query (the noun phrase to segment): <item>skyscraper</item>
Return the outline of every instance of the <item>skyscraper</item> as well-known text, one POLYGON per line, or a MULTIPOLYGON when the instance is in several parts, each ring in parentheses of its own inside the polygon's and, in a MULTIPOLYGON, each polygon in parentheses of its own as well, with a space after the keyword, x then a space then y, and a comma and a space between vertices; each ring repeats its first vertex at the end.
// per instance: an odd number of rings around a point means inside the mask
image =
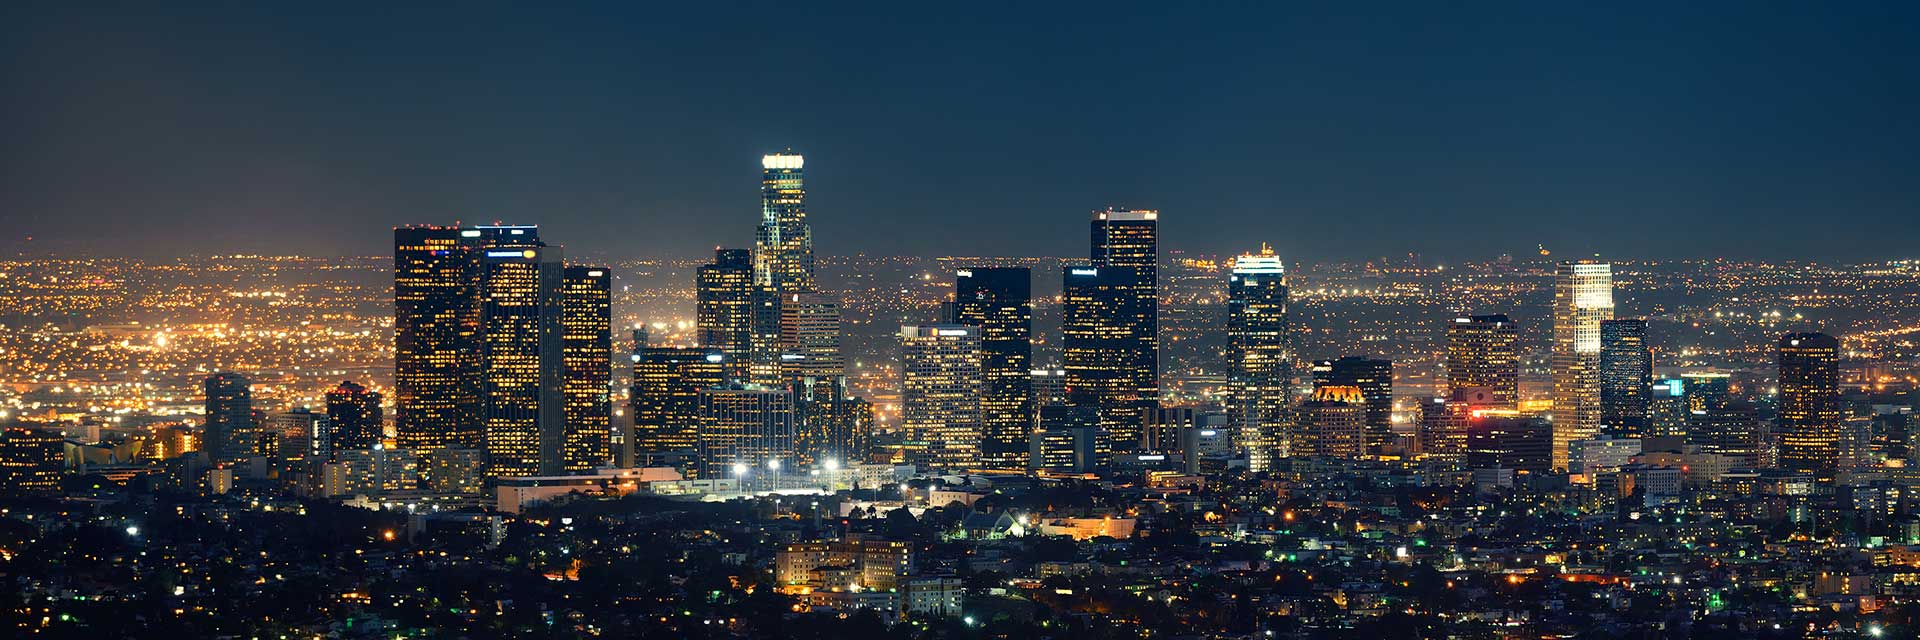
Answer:
POLYGON ((1317 389, 1324 387, 1352 388, 1358 390, 1365 412, 1365 452, 1372 453, 1391 443, 1393 438, 1391 422, 1393 406, 1393 369, 1391 360, 1370 358, 1359 356, 1348 356, 1337 359, 1317 361, 1312 369, 1317 389))
POLYGON ((736 383, 699 390, 698 469, 699 477, 715 479, 737 478, 736 465, 743 465, 754 473, 776 472, 781 467, 794 471, 796 464, 796 424, 792 394, 789 390, 736 383))
POLYGON ((1483 389, 1491 393, 1497 408, 1513 409, 1518 407, 1518 327, 1504 314, 1458 316, 1448 325, 1446 358, 1447 394, 1451 396, 1463 389, 1483 389))
POLYGON ((982 429, 981 398, 984 386, 981 371, 981 336, 978 327, 946 324, 910 326, 901 327, 903 380, 902 389, 902 424, 910 441, 924 443, 930 465, 940 470, 966 469, 979 464, 982 429))
POLYGON ((763 156, 762 203, 762 218, 758 228, 754 256, 755 284, 779 293, 810 291, 815 288, 811 232, 807 217, 803 173, 804 157, 790 151, 763 156))
POLYGON ((1824 333, 1789 333, 1778 340, 1778 370, 1780 446, 1779 459, 1781 466, 1796 470, 1832 473, 1839 464, 1844 415, 1839 402, 1838 340, 1824 333))
POLYGON ((1151 326, 1152 309, 1138 293, 1140 279, 1133 267, 1068 266, 1063 270, 1062 335, 1062 358, 1068 404, 1094 407, 1113 440, 1115 450, 1132 450, 1138 445, 1151 401, 1142 395, 1144 381, 1152 370, 1153 350, 1139 336, 1151 326))
POLYGON ((0 432, 0 493, 8 494, 35 491, 58 491, 65 466, 65 440, 59 432, 25 427, 9 427, 0 432))
POLYGON ((383 440, 383 411, 381 405, 381 395, 351 381, 344 381, 326 393, 328 435, 325 441, 325 449, 329 460, 334 451, 353 449, 369 449, 383 440))
MULTIPOLYGON (((1144 410, 1156 406, 1159 397, 1158 364, 1158 229, 1158 212, 1153 210, 1125 210, 1111 208, 1093 213, 1089 264, 1095 268, 1109 270, 1109 276, 1130 279, 1125 285, 1136 299, 1127 339, 1132 343, 1124 363, 1144 410), (1126 271, 1111 272, 1116 267, 1126 271)), ((1137 438, 1127 440, 1132 434, 1115 430, 1115 449, 1123 451, 1137 447, 1137 438)))
POLYGON ((608 464, 613 456, 610 446, 611 426, 612 343, 610 278, 605 268, 585 266, 569 266, 564 269, 562 300, 563 361, 565 370, 564 391, 564 428, 562 448, 562 469, 571 472, 584 472, 608 464))
POLYGON ((1600 383, 1601 425, 1608 433, 1632 437, 1648 435, 1652 370, 1651 354, 1647 342, 1647 322, 1643 319, 1614 319, 1601 322, 1600 383))
POLYGON ((1613 309, 1611 266, 1606 263, 1580 261, 1559 263, 1555 277, 1554 326, 1552 349, 1553 399, 1552 440, 1552 469, 1567 469, 1569 442, 1590 439, 1598 433, 1600 425, 1600 390, 1599 357, 1601 349, 1600 323, 1612 319, 1613 309))
MULTIPOLYGON (((700 346, 718 349, 730 366, 743 367, 752 347, 754 323, 754 263, 751 251, 742 249, 716 249, 715 261, 698 269, 696 313, 700 346)), ((744 377, 745 370, 732 372, 733 377, 744 377)))
POLYGON ((840 305, 836 300, 815 292, 795 292, 782 295, 779 304, 780 319, 779 323, 778 356, 780 377, 783 381, 804 378, 828 378, 845 377, 845 363, 840 344, 841 326, 840 305))
POLYGON ((532 227, 482 227, 485 237, 480 285, 483 372, 482 383, 482 411, 483 437, 489 460, 488 477, 557 474, 561 469, 560 453, 565 422, 562 305, 563 270, 560 250, 540 242, 532 227))
POLYGON ((204 448, 215 461, 246 457, 254 454, 250 449, 251 442, 245 435, 254 429, 250 380, 240 374, 229 372, 218 372, 204 379, 204 448))
POLYGON ((980 401, 982 417, 981 465, 992 469, 1017 470, 1026 468, 1029 453, 1028 438, 1033 429, 1035 412, 1031 373, 1032 330, 1031 273, 1027 268, 976 267, 957 271, 952 307, 954 324, 977 327, 981 337, 981 372, 984 384, 980 401))
POLYGON ((444 447, 475 448, 480 447, 480 409, 479 278, 478 244, 482 231, 457 227, 413 226, 395 228, 395 385, 397 441, 401 447, 427 452, 444 447))
POLYGON ((1468 449, 1465 462, 1470 469, 1507 469, 1532 473, 1543 473, 1551 469, 1554 428, 1546 421, 1539 417, 1506 410, 1481 410, 1471 417, 1468 429, 1468 449))
POLYGON ((631 400, 634 428, 634 449, 638 454, 694 453, 698 445, 698 427, 700 420, 700 390, 725 385, 730 368, 722 351, 704 347, 648 347, 632 356, 634 365, 631 400))
POLYGON ((1327 385, 1317 387, 1312 398, 1301 406, 1302 436, 1296 444, 1295 455, 1331 457, 1355 459, 1367 454, 1368 444, 1366 417, 1367 408, 1366 399, 1360 388, 1352 386, 1327 385))
POLYGON ((1260 253, 1237 256, 1228 278, 1227 299, 1228 386, 1233 417, 1238 423, 1237 446, 1247 453, 1250 471, 1265 471, 1273 458, 1289 455, 1288 411, 1290 402, 1288 390, 1294 368, 1287 316, 1289 295, 1283 262, 1264 245, 1260 253))

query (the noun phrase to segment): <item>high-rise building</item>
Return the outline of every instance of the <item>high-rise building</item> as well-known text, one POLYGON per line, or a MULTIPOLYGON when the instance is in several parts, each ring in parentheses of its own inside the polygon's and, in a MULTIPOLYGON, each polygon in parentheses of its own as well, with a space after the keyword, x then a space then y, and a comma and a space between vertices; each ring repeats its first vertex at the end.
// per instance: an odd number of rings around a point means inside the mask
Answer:
POLYGON ((1686 380, 1676 378, 1660 380, 1652 383, 1649 404, 1648 436, 1655 437, 1686 436, 1690 411, 1686 394, 1686 380))
POLYGON ((480 229, 486 233, 480 281, 483 373, 482 380, 483 439, 489 460, 488 477, 554 475, 561 471, 561 447, 565 423, 562 306, 563 272, 561 250, 544 245, 529 227, 493 227, 480 229))
POLYGON ((0 493, 14 493, 32 491, 49 491, 59 489, 65 461, 65 440, 59 432, 25 427, 11 427, 0 432, 0 493))
POLYGON ((1393 441, 1391 421, 1393 406, 1393 369, 1391 360, 1370 358, 1359 356, 1348 356, 1337 359, 1316 361, 1313 368, 1316 389, 1328 387, 1349 387, 1359 390, 1365 409, 1365 452, 1373 454, 1393 441))
POLYGON ((803 173, 804 157, 789 151, 763 156, 762 203, 762 218, 758 228, 754 256, 755 284, 778 293, 811 291, 815 288, 811 230, 807 217, 803 173))
POLYGON ((1302 437, 1297 439, 1295 455, 1357 459, 1367 453, 1366 417, 1367 405, 1363 392, 1357 386, 1317 386, 1312 399, 1301 405, 1302 437))
POLYGON ((1533 473, 1545 473, 1551 469, 1552 451, 1556 429, 1549 422, 1541 418, 1508 410, 1481 410, 1469 419, 1467 466, 1472 469, 1503 469, 1533 473))
POLYGON ((1724 407, 1731 399, 1731 375, 1724 372, 1691 372, 1681 374, 1682 387, 1688 413, 1710 410, 1724 407))
POLYGON ((481 367, 478 248, 482 230, 455 227, 415 226, 395 228, 395 367, 396 433, 399 446, 424 452, 448 446, 477 448, 481 445, 480 394, 481 367))
MULTIPOLYGON (((730 366, 744 367, 753 344, 755 287, 752 251, 741 249, 716 249, 714 262, 700 267, 697 274, 696 315, 700 346, 718 349, 730 366)), ((732 377, 739 378, 745 375, 744 369, 731 372, 732 377)))
POLYGON ((1227 298, 1228 387, 1232 413, 1238 424, 1238 447, 1246 452, 1251 471, 1265 471, 1273 458, 1289 455, 1290 435, 1287 424, 1290 401, 1288 396, 1294 361, 1288 325, 1288 289, 1283 262, 1264 245, 1260 253, 1238 256, 1228 277, 1227 298))
POLYGON ((1779 462, 1784 468, 1830 474, 1840 463, 1840 443, 1844 418, 1839 396, 1838 341, 1831 336, 1820 333, 1789 333, 1778 341, 1778 419, 1780 435, 1779 462))
MULTIPOLYGON (((1125 286, 1135 298, 1132 315, 1127 322, 1131 329, 1126 338, 1132 342, 1125 365, 1144 409, 1153 407, 1159 399, 1158 362, 1158 212, 1153 210, 1125 210, 1110 208, 1092 213, 1090 265, 1106 272, 1108 278, 1126 278, 1125 286)), ((1132 450, 1138 443, 1136 428, 1133 433, 1114 430, 1116 450, 1132 450)))
POLYGON ((1517 325, 1503 314, 1461 316, 1454 318, 1448 326, 1446 351, 1447 393, 1451 395, 1463 389, 1482 389, 1492 394, 1496 408, 1513 409, 1518 407, 1519 356, 1517 347, 1519 335, 1517 325))
POLYGON ((795 292, 781 295, 778 308, 780 313, 778 347, 779 378, 784 380, 845 377, 845 362, 840 345, 841 325, 840 305, 836 300, 816 292, 795 292))
POLYGON ((333 451, 352 449, 370 449, 383 440, 384 434, 382 400, 381 395, 351 381, 344 381, 325 394, 328 432, 324 443, 329 458, 333 451))
POLYGON ((784 389, 734 383, 729 385, 700 389, 698 397, 699 416, 697 469, 699 477, 715 479, 738 478, 737 465, 743 465, 754 473, 795 469, 797 428, 792 392, 784 389))
POLYGON ((992 469, 1017 470, 1026 468, 1029 454, 1028 438, 1034 428, 1036 411, 1031 376, 1032 335, 1031 274, 1030 269, 1014 267, 976 267, 957 271, 952 306, 952 323, 980 328, 982 389, 980 404, 982 416, 981 466, 992 469))
POLYGON ((1422 403, 1418 437, 1421 453, 1427 459, 1446 464, 1465 464, 1468 447, 1470 420, 1475 412, 1483 410, 1511 410, 1505 403, 1509 401, 1499 390, 1488 388, 1463 387, 1453 391, 1449 397, 1429 399, 1422 403))
POLYGON ((1137 448, 1147 412, 1155 402, 1143 394, 1144 381, 1152 379, 1154 353, 1151 340, 1141 340, 1141 334, 1151 329, 1153 310, 1138 293, 1141 279, 1133 267, 1068 266, 1064 269, 1062 313, 1062 357, 1068 403, 1096 408, 1118 451, 1137 448))
POLYGON ((1559 262, 1555 278, 1554 321, 1551 361, 1553 378, 1552 469, 1567 469, 1569 442, 1590 439, 1598 434, 1601 421, 1600 402, 1600 382, 1601 322, 1613 318, 1612 272, 1610 264, 1586 261, 1559 262))
POLYGON ((981 373, 981 336, 978 327, 946 324, 910 326, 901 327, 903 381, 902 388, 902 423, 909 441, 924 444, 928 463, 936 470, 965 469, 980 464, 980 443, 982 436, 981 397, 984 385, 981 373))
POLYGON ((612 461, 611 436, 612 337, 610 276, 605 268, 586 266, 566 266, 563 273, 561 326, 563 334, 564 392, 564 429, 562 447, 562 469, 569 472, 586 472, 608 464, 612 461))
POLYGON ((1766 457, 1768 435, 1758 418, 1756 409, 1751 404, 1740 402, 1729 402, 1719 406, 1692 412, 1688 420, 1687 441, 1700 447, 1701 452, 1726 456, 1732 468, 1757 468, 1762 466, 1766 457))
POLYGON ((1604 430, 1615 435, 1634 437, 1648 435, 1652 370, 1652 360, 1647 340, 1647 321, 1643 319, 1616 319, 1603 321, 1600 328, 1601 348, 1599 360, 1601 425, 1604 430))
POLYGON ((298 407, 282 413, 269 414, 266 419, 266 431, 278 434, 280 446, 280 457, 287 459, 324 459, 331 454, 332 430, 326 413, 317 413, 305 407, 298 407))
POLYGON ((1028 456, 1028 470, 1034 472, 1076 474, 1093 472, 1105 467, 1110 460, 1112 451, 1104 430, 1100 427, 1098 412, 1089 407, 1053 405, 1040 408, 1039 427, 1030 439, 1028 456))
POLYGON ((631 391, 631 405, 634 427, 634 448, 637 453, 654 454, 677 452, 690 454, 697 450, 700 419, 700 391, 726 384, 730 368, 724 351, 709 347, 648 347, 633 356, 633 385, 631 391))
POLYGON ((246 457, 254 453, 251 449, 252 441, 247 435, 254 430, 253 410, 250 381, 239 373, 219 372, 204 378, 205 451, 216 461, 246 457))

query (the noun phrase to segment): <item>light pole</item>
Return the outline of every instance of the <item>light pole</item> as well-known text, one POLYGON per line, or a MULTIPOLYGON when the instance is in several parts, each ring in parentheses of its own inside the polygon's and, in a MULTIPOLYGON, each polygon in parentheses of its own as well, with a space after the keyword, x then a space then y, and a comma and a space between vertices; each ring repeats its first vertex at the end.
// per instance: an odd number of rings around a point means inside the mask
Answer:
POLYGON ((749 465, 737 462, 732 465, 733 474, 736 480, 736 486, 738 490, 746 490, 745 482, 749 470, 749 465))
POLYGON ((766 464, 772 475, 772 490, 777 491, 779 488, 779 473, 781 466, 779 459, 769 459, 766 464))

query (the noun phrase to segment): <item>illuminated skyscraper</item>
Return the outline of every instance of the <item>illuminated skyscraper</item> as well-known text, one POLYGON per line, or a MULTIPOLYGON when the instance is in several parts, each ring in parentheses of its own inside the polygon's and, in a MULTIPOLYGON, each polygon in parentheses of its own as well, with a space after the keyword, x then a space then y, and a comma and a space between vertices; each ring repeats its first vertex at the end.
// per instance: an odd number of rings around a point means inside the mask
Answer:
POLYGON ((957 271, 952 308, 954 324, 978 327, 981 335, 981 370, 984 386, 980 402, 982 415, 982 466, 993 469, 1020 470, 1026 467, 1029 453, 1028 438, 1033 429, 1035 412, 1031 372, 1032 331, 1031 272, 1026 268, 991 268, 978 267, 957 271))
POLYGON ((1301 408, 1302 434, 1296 441, 1294 455, 1333 457, 1347 459, 1357 459, 1367 453, 1368 443, 1366 418, 1367 404, 1361 388, 1350 386, 1329 385, 1316 387, 1312 400, 1303 403, 1301 408))
POLYGON ((326 393, 326 423, 328 427, 328 436, 325 441, 327 457, 331 458, 333 451, 352 449, 370 449, 383 440, 383 410, 381 406, 381 395, 351 381, 342 381, 339 385, 326 393))
POLYGON ((1613 307, 1611 264, 1582 261, 1559 263, 1555 277, 1554 322, 1551 362, 1553 376, 1552 469, 1567 469, 1569 442, 1593 438, 1599 431, 1601 417, 1599 359, 1601 348, 1600 322, 1612 319, 1613 307))
POLYGON ((397 440, 400 447, 426 452, 444 447, 477 448, 481 445, 480 430, 481 366, 479 336, 479 229, 431 226, 395 227, 395 387, 397 440))
MULTIPOLYGON (((1132 317, 1127 319, 1130 331, 1126 338, 1131 343, 1124 363, 1144 410, 1156 406, 1159 397, 1157 312, 1158 308, 1158 212, 1151 210, 1125 210, 1110 208, 1092 213, 1090 266, 1106 271, 1107 276, 1130 278, 1126 285, 1136 299, 1132 317), (1125 268, 1115 273, 1112 268, 1125 268)), ((1136 427, 1133 433, 1117 430, 1113 431, 1116 451, 1132 450, 1138 443, 1136 427)))
POLYGON ((841 326, 840 305, 832 298, 813 292, 784 293, 779 302, 780 319, 778 340, 780 379, 845 377, 845 363, 840 344, 841 326))
POLYGON ((1838 362, 1839 342, 1831 336, 1820 333, 1789 333, 1778 341, 1778 399, 1780 441, 1779 462, 1784 468, 1831 474, 1839 464, 1844 414, 1840 405, 1838 362))
POLYGON ((1556 431, 1551 424, 1539 417, 1506 410, 1481 410, 1470 418, 1468 432, 1467 466, 1472 469, 1507 469, 1519 472, 1543 473, 1551 469, 1553 439, 1556 431))
POLYGON ((1063 269, 1062 334, 1062 358, 1068 404, 1094 407, 1101 415, 1102 426, 1108 430, 1116 451, 1132 450, 1140 444, 1145 420, 1153 403, 1142 396, 1143 381, 1151 378, 1153 355, 1150 342, 1139 337, 1151 326, 1152 309, 1138 293, 1140 278, 1132 267, 1068 266, 1063 269))
POLYGON ((1317 389, 1323 387, 1349 387, 1359 390, 1365 409, 1365 452, 1373 453, 1390 444, 1393 438, 1391 422, 1393 406, 1393 369, 1391 360, 1350 356, 1332 360, 1317 361, 1312 369, 1317 389))
POLYGON ((1238 422, 1238 447, 1246 452, 1251 471, 1265 471, 1273 458, 1290 455, 1288 386, 1293 375, 1293 359, 1287 315, 1289 294, 1283 263, 1264 245, 1260 254, 1238 256, 1228 277, 1227 300, 1228 385, 1233 416, 1238 422))
POLYGON ((637 454, 681 453, 691 455, 697 448, 700 390, 725 385, 729 368, 724 353, 714 348, 698 347, 648 347, 633 356, 634 368, 631 396, 634 430, 634 448, 637 454))
POLYGON ((1643 319, 1616 319, 1601 322, 1600 382, 1601 425, 1608 433, 1632 437, 1647 435, 1652 381, 1652 362, 1647 340, 1647 322, 1643 319))
POLYGON ((0 494, 58 490, 65 466, 65 440, 59 432, 23 427, 12 427, 0 432, 0 494))
POLYGON ((789 390, 753 385, 732 384, 699 390, 698 474, 701 478, 720 479, 738 477, 734 465, 743 465, 754 473, 775 473, 780 468, 797 472, 796 455, 797 428, 792 394, 789 390))
POLYGON ((790 151, 763 156, 762 219, 758 228, 754 257, 755 284, 779 293, 812 291, 815 287, 811 232, 807 217, 803 171, 804 157, 790 151))
POLYGON ((612 460, 611 435, 612 338, 610 277, 603 267, 569 266, 564 269, 562 300, 563 361, 565 369, 564 392, 565 397, 562 466, 568 472, 586 472, 607 464, 612 460))
POLYGON ((909 441, 925 444, 929 465, 940 470, 965 469, 979 465, 982 424, 981 398, 984 387, 981 371, 981 340, 979 327, 938 324, 901 327, 903 380, 902 389, 902 423, 909 441))
POLYGON ((1729 402, 1722 405, 1690 414, 1687 424, 1687 441, 1700 447, 1702 452, 1727 456, 1735 468, 1760 468, 1766 458, 1768 434, 1759 421, 1756 410, 1751 404, 1740 402, 1729 402))
POLYGON ((1491 393, 1496 408, 1513 409, 1518 407, 1518 326, 1504 314, 1457 316, 1448 325, 1446 363, 1449 396, 1464 389, 1476 389, 1491 393))
POLYGON ((483 439, 489 460, 488 477, 550 475, 561 472, 561 448, 565 424, 562 307, 563 272, 561 250, 541 243, 530 227, 482 227, 489 234, 484 245, 480 285, 483 375, 482 392, 483 439))
POLYGON ((246 435, 254 430, 250 380, 236 373, 219 372, 204 379, 204 448, 215 461, 247 457, 255 453, 249 448, 253 441, 246 435))
MULTIPOLYGON (((696 312, 700 346, 718 349, 732 366, 744 366, 751 348, 754 324, 754 265, 751 251, 742 249, 716 249, 714 262, 699 268, 697 278, 697 294, 696 312)), ((734 377, 744 376, 745 371, 735 371, 734 377)))

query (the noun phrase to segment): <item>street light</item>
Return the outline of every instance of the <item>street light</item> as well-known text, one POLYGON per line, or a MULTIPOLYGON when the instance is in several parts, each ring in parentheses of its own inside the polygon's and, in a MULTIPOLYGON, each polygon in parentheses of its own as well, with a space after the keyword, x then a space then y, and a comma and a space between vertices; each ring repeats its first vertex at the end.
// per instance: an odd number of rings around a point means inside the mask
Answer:
POLYGON ((836 459, 829 458, 824 463, 825 468, 829 471, 837 471, 840 467, 840 462, 836 459))

